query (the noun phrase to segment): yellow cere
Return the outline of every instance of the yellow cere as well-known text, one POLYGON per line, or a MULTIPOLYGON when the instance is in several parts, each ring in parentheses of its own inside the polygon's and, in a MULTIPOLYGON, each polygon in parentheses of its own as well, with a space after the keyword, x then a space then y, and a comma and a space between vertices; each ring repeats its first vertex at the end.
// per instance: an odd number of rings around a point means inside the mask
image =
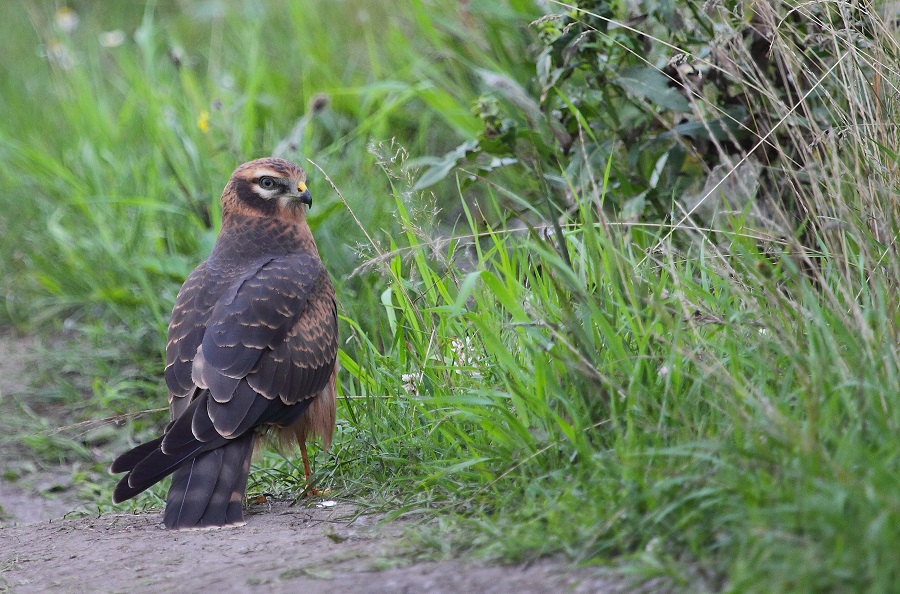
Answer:
POLYGON ((302 193, 306 191, 308 189, 307 188, 306 184, 302 182, 298 182, 298 191, 302 193))

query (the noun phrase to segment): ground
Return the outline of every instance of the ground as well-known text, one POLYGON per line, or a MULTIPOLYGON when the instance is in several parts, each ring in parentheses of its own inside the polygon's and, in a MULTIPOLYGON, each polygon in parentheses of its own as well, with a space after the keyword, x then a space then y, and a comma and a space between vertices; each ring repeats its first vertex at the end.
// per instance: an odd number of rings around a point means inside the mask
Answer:
POLYGON ((396 525, 380 525, 363 517, 351 522, 352 510, 347 504, 326 508, 291 507, 287 504, 261 505, 248 515, 245 527, 205 531, 171 532, 162 529, 159 515, 106 515, 101 517, 51 521, 0 528, 0 589, 8 588, 15 592, 196 592, 200 591, 233 592, 488 592, 492 593, 569 592, 589 593, 613 591, 609 582, 550 560, 523 566, 487 566, 459 560, 413 564, 398 545, 399 530, 396 525))
MULTIPOLYGON (((211 531, 171 532, 162 529, 160 514, 114 514, 66 519, 64 515, 80 504, 71 497, 39 482, 63 482, 65 473, 43 472, 38 482, 0 480, 0 592, 191 592, 215 590, 219 594, 234 592, 401 592, 430 593, 473 592, 497 593, 562 592, 593 593, 621 591, 621 586, 588 570, 576 569, 561 561, 546 560, 519 566, 484 565, 470 559, 419 563, 402 539, 403 524, 355 514, 351 503, 316 501, 292 506, 285 502, 256 504, 247 511, 245 526, 211 531)), ((23 397, 22 375, 31 340, 0 330, 0 398, 23 397)), ((5 463, 12 452, 26 450, 19 444, 4 444, 5 463)))

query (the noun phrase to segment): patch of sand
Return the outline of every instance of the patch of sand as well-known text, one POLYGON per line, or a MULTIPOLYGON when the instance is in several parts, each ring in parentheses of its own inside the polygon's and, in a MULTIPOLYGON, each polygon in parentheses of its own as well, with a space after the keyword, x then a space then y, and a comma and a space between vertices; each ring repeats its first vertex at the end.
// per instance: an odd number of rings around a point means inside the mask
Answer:
POLYGON ((21 593, 54 591, 73 592, 251 592, 442 593, 471 592, 505 594, 537 592, 597 593, 619 591, 613 583, 553 561, 543 561, 526 566, 488 566, 455 560, 412 564, 396 553, 399 533, 396 523, 379 526, 366 517, 350 520, 352 509, 347 503, 326 509, 294 507, 283 503, 259 505, 249 511, 245 527, 204 531, 172 532, 162 529, 159 515, 118 515, 55 521, 0 529, 0 585, 21 593))

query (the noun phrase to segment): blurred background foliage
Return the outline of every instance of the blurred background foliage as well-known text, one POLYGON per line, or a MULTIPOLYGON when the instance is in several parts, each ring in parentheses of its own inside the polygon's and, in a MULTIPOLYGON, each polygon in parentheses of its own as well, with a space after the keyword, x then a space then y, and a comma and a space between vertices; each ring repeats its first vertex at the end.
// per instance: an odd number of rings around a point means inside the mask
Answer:
MULTIPOLYGON (((27 464, 2 458, 10 481, 63 464, 86 505, 107 511, 112 479, 103 471, 114 453, 159 431, 165 421, 161 358, 168 316, 182 280, 212 247, 219 224, 218 196, 231 171, 242 161, 275 153, 305 166, 316 203, 309 219, 341 298, 340 421, 335 447, 317 457, 317 478, 364 509, 428 518, 417 538, 436 554, 476 553, 515 561, 550 554, 597 564, 649 586, 696 591, 888 591, 897 583, 900 359, 896 344, 900 259, 897 254, 898 138, 896 5, 891 3, 691 2, 672 0, 553 2, 224 1, 86 2, 25 2, 4 10, 0 94, 0 289, 5 297, 0 323, 37 336, 27 388, 4 398, 3 448, 26 452, 27 464)), ((251 491, 294 497, 306 487, 293 459, 268 451, 251 479, 251 491)), ((159 506, 160 487, 125 508, 159 506)))

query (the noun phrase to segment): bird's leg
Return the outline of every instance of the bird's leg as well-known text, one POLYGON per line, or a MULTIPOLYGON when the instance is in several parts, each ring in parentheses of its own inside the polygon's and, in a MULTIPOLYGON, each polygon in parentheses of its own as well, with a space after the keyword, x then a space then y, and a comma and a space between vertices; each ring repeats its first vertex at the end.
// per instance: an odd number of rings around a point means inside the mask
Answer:
POLYGON ((309 463, 305 441, 300 442, 301 455, 303 464, 306 483, 310 486, 306 494, 314 497, 323 493, 310 484, 310 480, 312 476, 312 472, 309 463))
POLYGON ((305 478, 308 483, 312 473, 308 458, 306 446, 305 442, 301 442, 300 445, 302 461, 304 469, 305 478))

